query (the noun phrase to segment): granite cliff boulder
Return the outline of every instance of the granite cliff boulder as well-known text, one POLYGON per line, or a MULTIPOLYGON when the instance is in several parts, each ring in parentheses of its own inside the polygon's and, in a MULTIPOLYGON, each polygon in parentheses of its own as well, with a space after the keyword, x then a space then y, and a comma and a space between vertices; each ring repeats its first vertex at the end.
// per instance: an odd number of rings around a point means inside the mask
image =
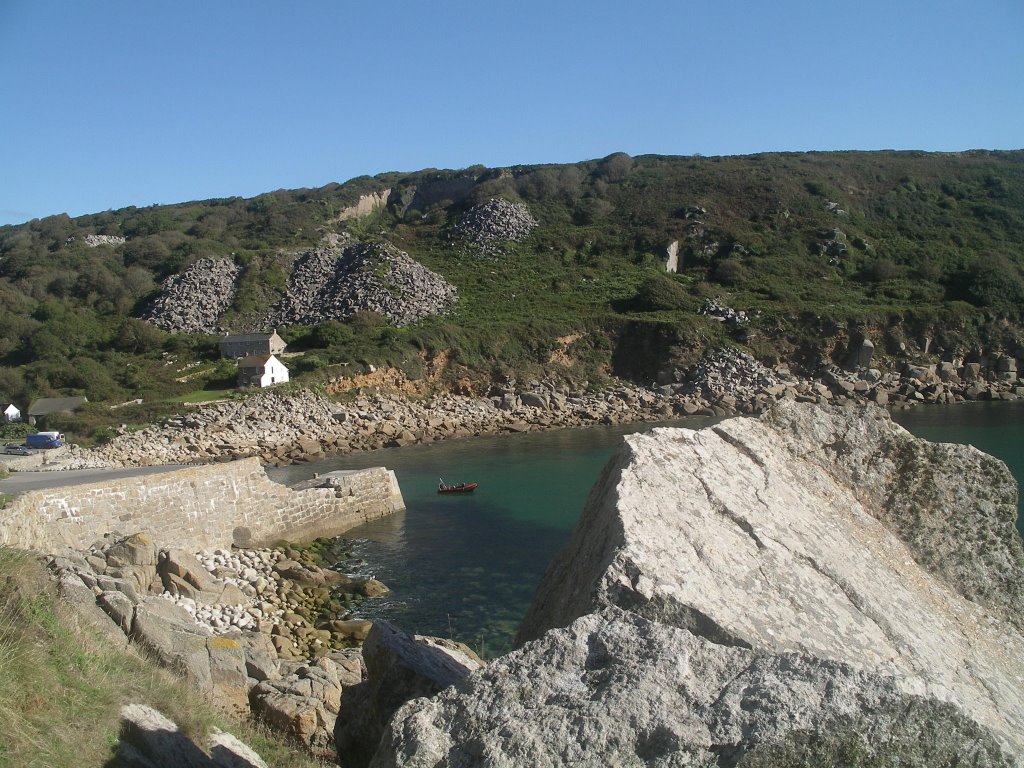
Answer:
POLYGON ((1024 755, 1024 644, 1019 625, 1024 550, 1014 528, 1017 489, 1005 465, 967 446, 930 445, 910 436, 877 408, 824 408, 783 403, 759 419, 733 419, 703 430, 665 429, 628 437, 597 483, 570 542, 548 571, 519 635, 522 648, 432 699, 413 700, 395 715, 375 757, 378 765, 761 765, 833 763, 851 765, 1018 765, 1024 755))

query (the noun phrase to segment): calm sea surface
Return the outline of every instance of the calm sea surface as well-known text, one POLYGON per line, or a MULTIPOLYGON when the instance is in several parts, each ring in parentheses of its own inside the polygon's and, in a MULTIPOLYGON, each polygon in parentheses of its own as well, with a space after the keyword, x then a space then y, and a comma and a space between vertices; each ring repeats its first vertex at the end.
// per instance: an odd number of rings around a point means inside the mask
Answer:
MULTIPOLYGON (((383 580, 393 591, 385 599, 364 603, 364 616, 386 618, 408 631, 458 639, 490 658, 506 651, 548 563, 566 541, 601 470, 625 434, 649 429, 651 424, 625 427, 595 427, 534 434, 467 439, 372 452, 267 471, 275 479, 289 484, 330 470, 386 466, 396 471, 408 511, 349 531, 355 556, 366 561, 361 572, 383 580), (447 483, 478 482, 481 486, 471 495, 437 495, 436 486, 442 476, 447 483)), ((1024 476, 1024 403, 978 404, 959 406, 928 406, 896 415, 896 420, 914 433, 931 440, 969 442, 1009 463, 1019 482, 1024 476)), ((677 425, 699 428, 716 420, 691 418, 677 425)))

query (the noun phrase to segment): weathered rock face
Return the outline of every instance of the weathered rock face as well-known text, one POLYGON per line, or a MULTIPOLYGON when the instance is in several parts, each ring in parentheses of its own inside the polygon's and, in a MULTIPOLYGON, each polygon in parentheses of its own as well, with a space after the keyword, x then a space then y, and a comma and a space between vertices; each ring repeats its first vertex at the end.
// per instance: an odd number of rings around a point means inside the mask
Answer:
POLYGON ((349 649, 348 654, 339 654, 338 662, 326 656, 307 663, 297 664, 294 669, 276 679, 261 681, 250 693, 253 711, 266 722, 304 744, 313 754, 328 758, 336 757, 333 734, 344 688, 359 684, 361 680, 361 662, 358 649, 349 649))
POLYGON ((443 639, 407 634, 386 622, 378 621, 373 626, 363 646, 363 659, 368 673, 365 681, 346 690, 341 703, 342 713, 335 725, 335 743, 345 765, 357 768, 368 764, 393 713, 403 704, 413 698, 430 696, 462 680, 466 675, 482 666, 482 661, 467 646, 443 639))
POLYGON ((386 316, 400 327, 432 315, 444 314, 457 298, 457 290, 441 277, 415 261, 407 254, 390 245, 357 243, 346 248, 341 253, 329 248, 314 249, 302 255, 296 260, 285 297, 269 321, 271 325, 311 324, 348 318, 358 311, 371 311, 386 316))
POLYGON ((182 273, 167 278, 162 284, 162 292, 143 314, 144 319, 159 327, 171 332, 203 333, 214 334, 220 331, 219 318, 231 306, 236 290, 236 282, 240 269, 232 259, 200 259, 182 273))
POLYGON ((519 635, 524 648, 432 702, 413 702, 396 715, 377 759, 403 765, 557 765, 599 753, 598 763, 649 764, 770 764, 792 754, 813 761, 847 753, 884 764, 926 765, 962 754, 969 765, 1003 765, 1024 754, 1024 641, 1019 628, 1024 551, 1013 527, 1017 494, 1005 466, 969 447, 925 444, 892 423, 881 409, 823 409, 784 402, 760 420, 734 419, 701 431, 667 429, 630 437, 602 474, 569 544, 547 573, 519 635), (498 722, 498 709, 510 713, 508 726, 498 722))
POLYGON ((158 711, 142 704, 128 704, 121 708, 122 725, 116 755, 108 765, 127 768, 268 768, 264 760, 253 750, 231 734, 213 728, 206 740, 206 749, 202 748, 182 732, 175 723, 158 711))
POLYGON ((580 619, 529 644, 432 699, 418 699, 399 712, 386 733, 371 766, 519 768, 557 768, 568 765, 674 766, 905 765, 1011 765, 994 738, 950 705, 929 696, 905 692, 891 677, 864 673, 849 665, 800 653, 770 654, 722 644, 612 608, 580 619))
POLYGON ((379 192, 375 192, 360 196, 356 204, 343 209, 339 213, 337 217, 338 221, 343 221, 360 218, 387 204, 391 193, 391 189, 385 189, 379 192))

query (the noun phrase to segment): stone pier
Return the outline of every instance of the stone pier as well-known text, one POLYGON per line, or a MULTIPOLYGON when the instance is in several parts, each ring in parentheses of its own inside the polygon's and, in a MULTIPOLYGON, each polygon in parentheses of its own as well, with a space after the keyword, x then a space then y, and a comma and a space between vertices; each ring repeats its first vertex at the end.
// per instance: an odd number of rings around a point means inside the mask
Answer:
POLYGON ((323 535, 336 535, 365 522, 406 509, 394 472, 380 467, 353 472, 333 473, 322 478, 324 487, 307 487, 296 491, 269 479, 258 459, 252 458, 100 483, 33 491, 18 497, 0 512, 0 544, 47 552, 66 547, 85 549, 108 532, 151 531, 162 544, 193 550, 227 548, 233 544, 248 547, 266 546, 282 539, 297 541, 323 535))

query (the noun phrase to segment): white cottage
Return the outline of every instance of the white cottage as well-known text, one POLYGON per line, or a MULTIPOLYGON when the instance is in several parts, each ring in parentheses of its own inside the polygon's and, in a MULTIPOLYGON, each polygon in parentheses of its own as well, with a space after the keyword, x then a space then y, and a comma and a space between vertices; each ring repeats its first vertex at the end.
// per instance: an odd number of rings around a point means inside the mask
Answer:
POLYGON ((8 423, 21 422, 22 418, 21 411, 13 404, 9 404, 3 412, 3 422, 8 423))
POLYGON ((237 382, 239 387, 245 387, 252 386, 265 387, 289 381, 289 371, 274 355, 263 355, 251 355, 238 360, 238 375, 237 382))

